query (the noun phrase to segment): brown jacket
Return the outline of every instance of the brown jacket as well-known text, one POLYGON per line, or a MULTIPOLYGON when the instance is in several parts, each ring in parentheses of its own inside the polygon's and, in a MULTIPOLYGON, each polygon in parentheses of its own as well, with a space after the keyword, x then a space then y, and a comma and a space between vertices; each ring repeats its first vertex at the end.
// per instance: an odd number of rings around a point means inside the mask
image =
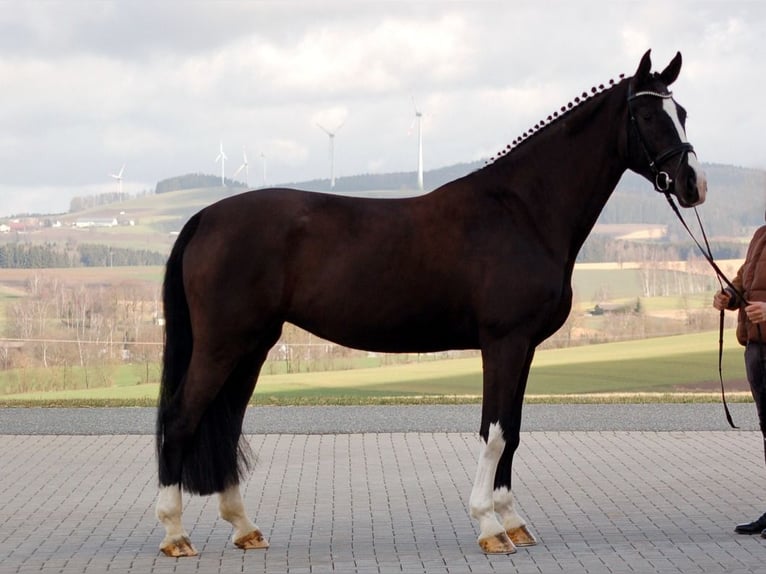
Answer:
MULTIPOLYGON (((749 245, 745 261, 738 272, 732 283, 747 301, 766 301, 766 225, 759 228, 755 233, 749 245)), ((745 345, 750 341, 766 343, 766 324, 761 324, 760 331, 755 324, 751 323, 744 312, 745 302, 729 288, 725 290, 733 295, 728 305, 729 309, 739 309, 737 332, 737 338, 740 344, 745 345)))

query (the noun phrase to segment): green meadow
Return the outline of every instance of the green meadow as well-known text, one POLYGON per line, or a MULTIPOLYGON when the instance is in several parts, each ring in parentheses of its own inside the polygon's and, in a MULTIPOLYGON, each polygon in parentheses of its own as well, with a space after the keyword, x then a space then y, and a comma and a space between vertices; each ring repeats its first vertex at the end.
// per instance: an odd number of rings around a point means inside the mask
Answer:
MULTIPOLYGON (((587 402, 673 400, 719 400, 718 365, 718 332, 703 332, 694 334, 538 351, 531 370, 526 394, 528 401, 583 401, 587 402)), ((428 402, 433 403, 477 402, 481 394, 481 361, 479 357, 437 360, 414 357, 409 363, 378 367, 319 372, 261 375, 252 404, 371 404, 428 402)), ((0 395, 0 406, 43 405, 95 406, 104 405, 155 405, 158 388, 157 379, 160 370, 157 365, 120 365, 89 373, 91 383, 101 386, 63 391, 31 392, 0 395)), ((723 372, 730 400, 749 400, 749 394, 742 392, 746 387, 741 347, 737 345, 733 331, 726 331, 723 372)), ((22 373, 11 371, 0 374, 0 393, 11 384, 13 377, 41 378, 55 376, 56 368, 22 373)), ((84 374, 71 367, 67 376, 75 378, 84 374)))
MULTIPOLYGON (((526 395, 529 401, 677 400, 692 394, 695 400, 718 400, 717 339, 717 314, 710 305, 715 284, 713 275, 665 270, 652 275, 659 285, 685 284, 674 291, 683 295, 641 296, 648 275, 635 264, 581 264, 574 269, 573 284, 575 298, 569 327, 561 331, 572 335, 572 341, 560 340, 558 346, 573 344, 566 348, 538 350, 530 374, 526 395), (639 304, 641 313, 588 314, 597 304, 632 310, 639 304), (631 341, 605 343, 601 341, 627 338, 631 341)), ((255 404, 377 404, 391 402, 469 402, 481 400, 481 362, 479 357, 443 360, 430 356, 411 356, 389 360, 357 354, 312 365, 309 372, 285 373, 285 364, 276 360, 265 365, 253 398, 255 404)), ((107 362, 85 368, 76 365, 42 368, 37 360, 20 367, 0 370, 0 405, 155 405, 160 371, 158 363, 114 364, 107 362)), ((158 267, 87 268, 30 270, 0 269, 0 328, 7 332, 12 326, 14 307, 26 297, 25 283, 31 276, 54 277, 64 283, 98 289, 105 285, 142 284, 159 288, 164 268, 158 267)), ((729 391, 747 391, 741 350, 731 329, 727 329, 723 373, 729 391)), ((60 327, 60 319, 50 318, 51 323, 60 327)), ((729 325, 733 325, 734 314, 728 314, 729 325)), ((302 364, 296 371, 309 369, 302 364)))

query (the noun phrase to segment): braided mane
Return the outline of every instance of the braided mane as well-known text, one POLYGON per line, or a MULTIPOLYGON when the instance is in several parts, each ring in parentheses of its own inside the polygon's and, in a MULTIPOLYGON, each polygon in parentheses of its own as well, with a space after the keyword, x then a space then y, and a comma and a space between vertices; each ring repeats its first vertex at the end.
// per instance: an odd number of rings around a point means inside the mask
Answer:
MULTIPOLYGON (((542 130, 549 127, 576 109, 587 100, 601 93, 612 90, 618 83, 613 79, 610 79, 607 87, 603 84, 592 87, 589 94, 586 90, 560 109, 547 116, 547 118, 537 123, 531 128, 515 139, 503 149, 485 162, 485 166, 491 164, 507 155, 542 130)), ((620 81, 624 79, 625 75, 620 73, 619 78, 620 81)))

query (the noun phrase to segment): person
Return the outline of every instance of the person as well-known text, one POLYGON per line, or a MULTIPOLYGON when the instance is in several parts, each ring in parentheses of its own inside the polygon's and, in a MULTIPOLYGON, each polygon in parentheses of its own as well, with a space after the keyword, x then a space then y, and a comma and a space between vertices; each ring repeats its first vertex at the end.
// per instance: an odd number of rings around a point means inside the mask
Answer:
MULTIPOLYGON (((738 310, 737 339, 745 348, 744 358, 746 374, 757 411, 761 433, 764 439, 764 456, 766 456, 766 224, 757 229, 750 242, 744 263, 731 283, 734 288, 728 286, 714 295, 713 306, 718 310, 738 310)), ((735 525, 735 532, 741 534, 759 534, 766 539, 766 512, 751 522, 735 525)))

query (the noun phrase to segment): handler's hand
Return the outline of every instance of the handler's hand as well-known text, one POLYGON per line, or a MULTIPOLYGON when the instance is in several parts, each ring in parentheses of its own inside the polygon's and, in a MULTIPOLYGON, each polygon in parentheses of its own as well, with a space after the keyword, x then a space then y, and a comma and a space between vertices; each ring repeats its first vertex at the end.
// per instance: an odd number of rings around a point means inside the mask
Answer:
POLYGON ((721 310, 727 309, 731 296, 728 292, 724 291, 720 291, 714 295, 713 304, 714 308, 720 311, 721 310))
POLYGON ((766 321, 766 302, 759 302, 761 301, 752 303, 745 307, 745 311, 747 315, 749 320, 754 323, 760 323, 766 321))

